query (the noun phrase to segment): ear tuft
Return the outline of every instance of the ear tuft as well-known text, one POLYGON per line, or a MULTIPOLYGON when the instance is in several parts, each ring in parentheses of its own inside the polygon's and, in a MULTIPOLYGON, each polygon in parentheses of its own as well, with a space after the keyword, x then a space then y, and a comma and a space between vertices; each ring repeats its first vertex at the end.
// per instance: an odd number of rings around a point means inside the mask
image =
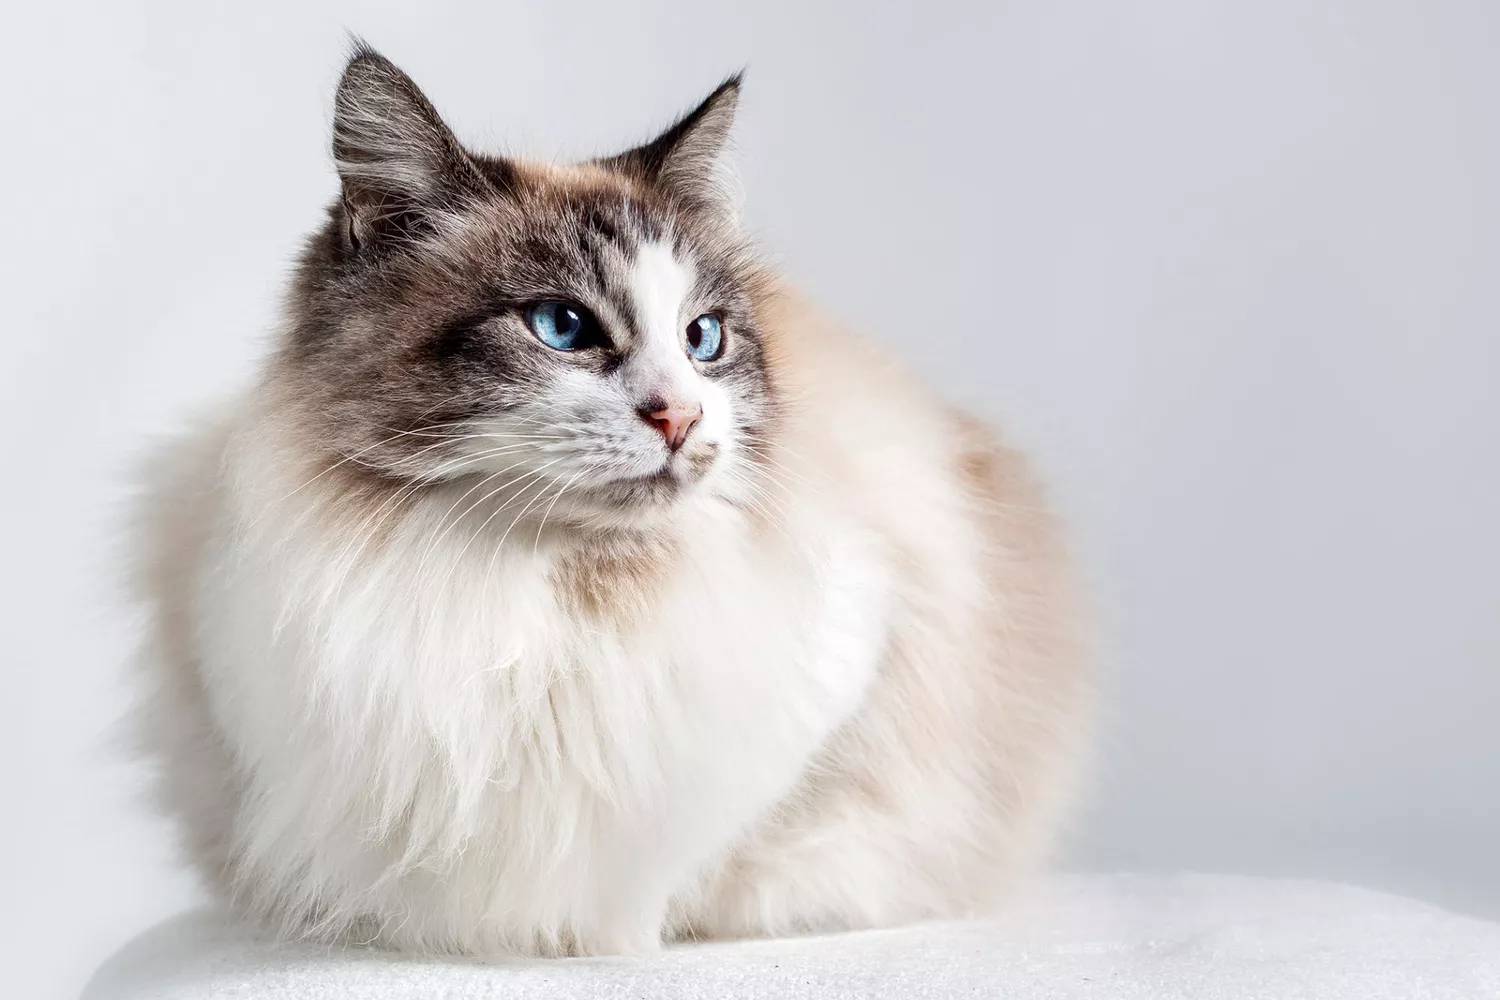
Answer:
POLYGON ((377 240, 387 233, 419 223, 423 214, 455 206, 461 198, 484 192, 488 186, 482 174, 416 84, 394 64, 364 43, 357 41, 339 84, 335 101, 332 147, 342 184, 351 240, 360 245, 377 240))
POLYGON ((692 207, 735 214, 737 210, 738 190, 728 158, 732 128, 737 107, 743 75, 742 71, 729 77, 695 108, 682 117, 652 141, 601 162, 605 166, 636 177, 656 186, 672 197, 692 207))

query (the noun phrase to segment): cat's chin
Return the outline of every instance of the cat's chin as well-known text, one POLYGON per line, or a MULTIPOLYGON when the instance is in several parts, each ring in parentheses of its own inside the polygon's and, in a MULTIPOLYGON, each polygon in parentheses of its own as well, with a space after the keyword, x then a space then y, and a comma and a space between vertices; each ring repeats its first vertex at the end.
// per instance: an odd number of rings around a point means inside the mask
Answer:
POLYGON ((698 471, 675 467, 675 463, 668 463, 655 472, 596 484, 569 497, 570 513, 586 522, 616 528, 647 525, 672 515, 686 501, 705 490, 706 475, 698 471))
POLYGON ((644 508, 657 509, 671 506, 697 491, 709 476, 717 462, 719 448, 711 446, 700 449, 686 449, 672 455, 655 470, 638 475, 620 478, 596 488, 596 492, 612 503, 624 508, 644 508))
POLYGON ((613 481, 593 490, 597 499, 604 504, 624 510, 656 510, 673 506, 694 489, 699 477, 685 475, 673 469, 669 464, 652 473, 613 481))

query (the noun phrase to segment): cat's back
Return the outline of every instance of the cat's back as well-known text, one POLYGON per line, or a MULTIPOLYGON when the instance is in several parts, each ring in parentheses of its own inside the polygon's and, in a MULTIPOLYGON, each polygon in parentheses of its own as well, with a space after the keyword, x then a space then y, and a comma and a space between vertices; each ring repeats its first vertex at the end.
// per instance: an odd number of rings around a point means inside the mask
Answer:
POLYGON ((939 399, 886 350, 834 320, 794 290, 780 288, 767 298, 765 313, 774 336, 772 355, 787 414, 781 447, 807 487, 833 492, 854 513, 869 519, 902 550, 935 558, 950 557, 968 565, 980 551, 1003 547, 1042 567, 1064 571, 1066 560, 1048 502, 1025 454, 1005 444, 990 426, 939 399))

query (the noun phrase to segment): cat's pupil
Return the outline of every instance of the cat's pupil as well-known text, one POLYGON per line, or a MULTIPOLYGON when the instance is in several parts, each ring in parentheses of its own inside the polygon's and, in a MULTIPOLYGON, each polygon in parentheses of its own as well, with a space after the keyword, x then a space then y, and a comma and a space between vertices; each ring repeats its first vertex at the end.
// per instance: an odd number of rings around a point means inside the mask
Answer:
POLYGON ((689 346, 695 351, 700 348, 703 334, 701 321, 692 323, 688 329, 687 336, 689 346))
POLYGON ((564 307, 560 310, 562 314, 561 321, 557 325, 559 334, 567 336, 578 332, 582 324, 581 316, 571 308, 564 307))

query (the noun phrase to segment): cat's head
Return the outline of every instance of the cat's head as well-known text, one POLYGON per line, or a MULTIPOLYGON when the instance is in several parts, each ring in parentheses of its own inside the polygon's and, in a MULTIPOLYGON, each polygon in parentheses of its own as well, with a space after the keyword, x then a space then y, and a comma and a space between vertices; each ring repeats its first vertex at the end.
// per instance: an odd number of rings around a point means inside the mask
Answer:
POLYGON ((382 56, 361 47, 349 62, 338 88, 332 145, 343 189, 326 224, 310 241, 293 289, 289 331, 275 371, 290 390, 306 440, 371 475, 406 484, 463 479, 537 506, 562 497, 561 510, 607 520, 667 508, 688 495, 743 496, 777 414, 777 399, 756 307, 769 285, 739 229, 723 160, 740 86, 733 77, 657 138, 625 153, 576 165, 544 165, 476 153, 462 146, 410 78, 382 56))

